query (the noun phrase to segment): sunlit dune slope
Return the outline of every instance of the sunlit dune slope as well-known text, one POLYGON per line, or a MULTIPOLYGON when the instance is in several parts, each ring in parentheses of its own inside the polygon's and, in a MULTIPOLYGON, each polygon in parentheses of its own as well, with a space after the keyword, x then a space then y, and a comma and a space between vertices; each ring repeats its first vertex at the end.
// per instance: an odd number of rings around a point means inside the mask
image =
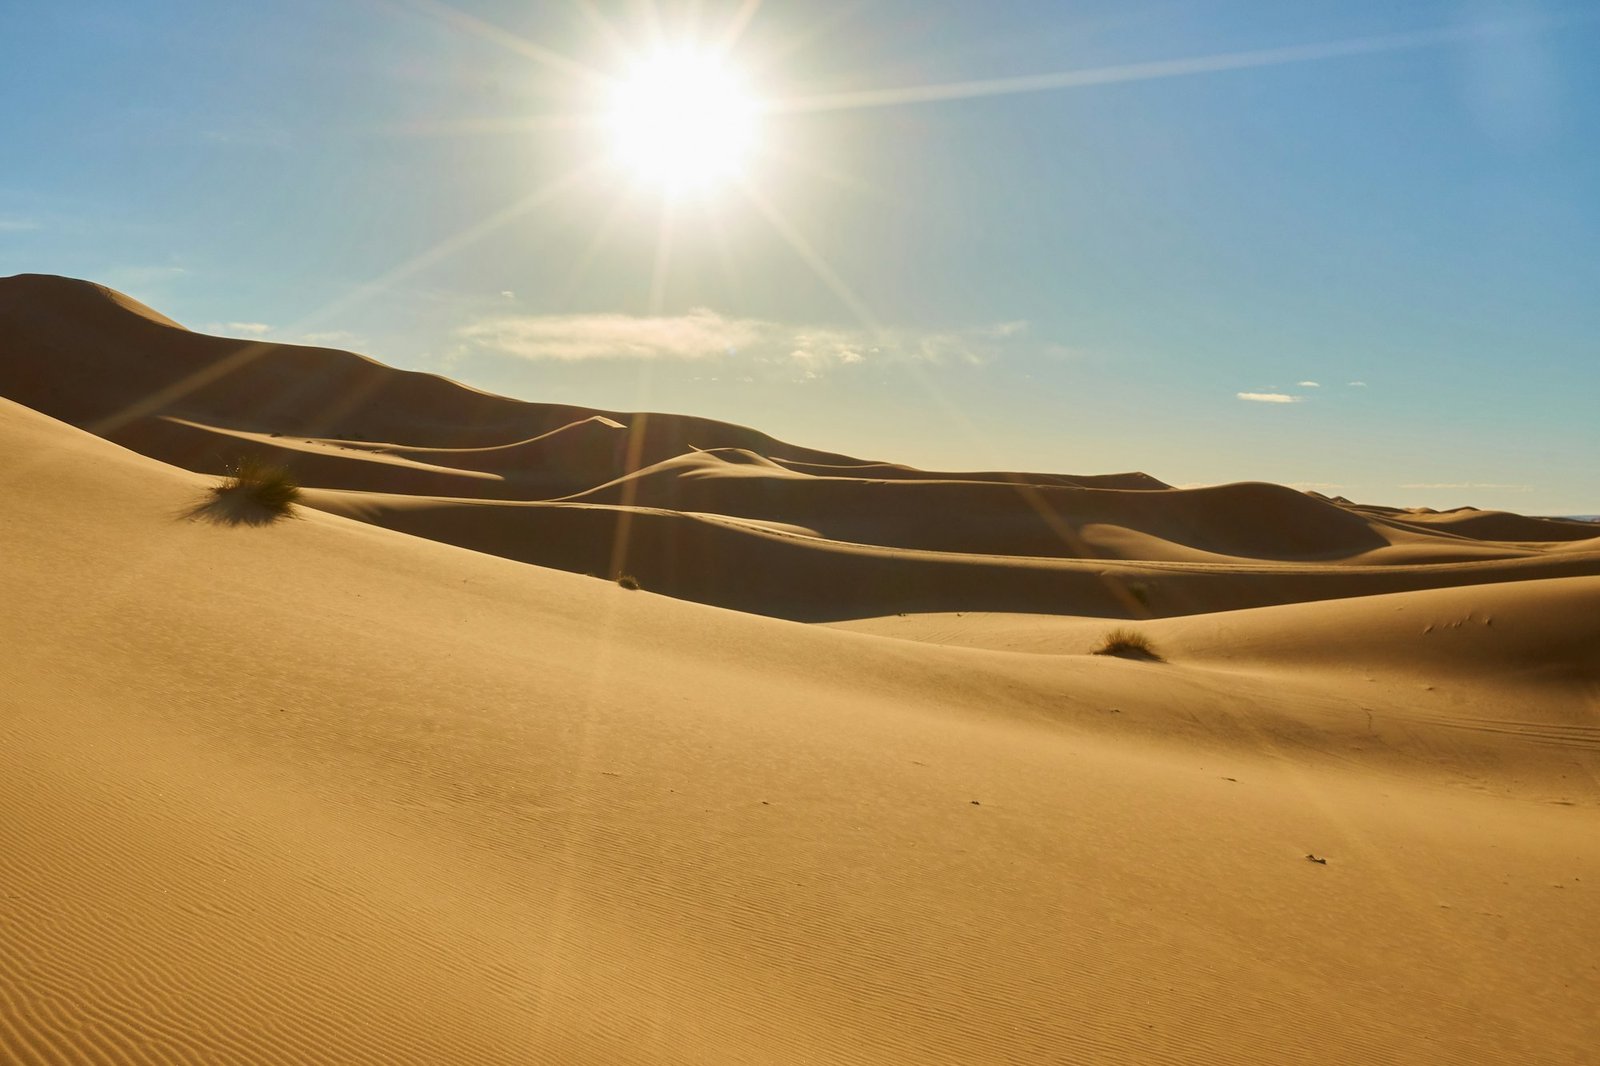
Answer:
MULTIPOLYGON (((1600 696, 1600 577, 1592 576, 1478 584, 1373 595, 1357 599, 1295 603, 1140 622, 1136 628, 1176 662, 1207 668, 1291 672, 1310 667, 1341 670, 1362 680, 1434 683, 1441 691, 1459 688, 1513 689, 1521 698, 1538 691, 1540 699, 1520 701, 1519 711, 1553 710, 1558 705, 1577 715, 1571 724, 1589 731, 1600 744, 1600 720, 1593 720, 1591 697, 1600 696)), ((872 618, 839 623, 838 628, 947 645, 1057 655, 1076 655, 1093 649, 1108 628, 1102 620, 1024 614, 962 612, 872 618)), ((1507 714, 1504 694, 1491 698, 1507 714)), ((1438 698, 1417 696, 1420 705, 1438 698)))
POLYGON ((1583 647, 1532 626, 1548 611, 1593 630, 1594 580, 1533 582, 1268 609, 1239 621, 1167 620, 1167 664, 1096 658, 1076 633, 1066 654, 1025 654, 888 639, 715 610, 307 511, 271 526, 226 526, 185 518, 209 480, 158 464, 14 404, 0 402, 1 611, 0 742, 0 1061, 24 1063, 493 1063, 1580 1062, 1596 1045, 1600 763, 1570 717, 1595 706, 1583 647), (1369 682, 1352 660, 1398 636, 1466 666, 1504 635, 1506 656, 1570 669, 1513 679, 1489 695, 1459 678, 1423 694, 1420 677, 1375 660, 1369 682), (1462 727, 1497 719, 1569 726, 1560 745, 1526 731, 1462 727), (1418 623, 1455 621, 1466 606, 1475 614, 1437 638, 1418 623), (1294 657, 1283 629, 1309 628, 1294 657))

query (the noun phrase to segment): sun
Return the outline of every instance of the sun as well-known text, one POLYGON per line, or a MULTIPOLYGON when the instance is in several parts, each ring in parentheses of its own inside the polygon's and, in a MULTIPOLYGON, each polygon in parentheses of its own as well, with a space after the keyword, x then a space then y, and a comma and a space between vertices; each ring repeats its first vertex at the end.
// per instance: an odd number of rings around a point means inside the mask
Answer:
POLYGON ((739 76, 718 52, 689 45, 659 51, 640 60, 613 85, 606 122, 614 156, 620 165, 642 181, 668 192, 707 190, 739 176, 756 139, 756 104, 739 76))

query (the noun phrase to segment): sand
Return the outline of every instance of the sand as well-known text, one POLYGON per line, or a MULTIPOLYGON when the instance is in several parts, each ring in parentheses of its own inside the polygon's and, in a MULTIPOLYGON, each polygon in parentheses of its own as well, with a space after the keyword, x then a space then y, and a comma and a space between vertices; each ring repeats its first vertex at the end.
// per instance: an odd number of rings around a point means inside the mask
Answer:
POLYGON ((930 472, 801 448, 722 422, 518 403, 339 352, 207 338, 88 283, 28 276, 0 281, 0 642, 0 1063, 727 1063, 1600 1062, 1600 544, 1582 524, 1483 512, 1412 513, 1251 484, 1177 491, 1150 477, 930 472), (290 459, 309 490, 292 519, 255 527, 186 518, 228 457, 223 444, 290 459), (1091 655, 1114 624, 1146 634, 1165 663, 1091 655), (643 590, 602 579, 622 568, 643 590))

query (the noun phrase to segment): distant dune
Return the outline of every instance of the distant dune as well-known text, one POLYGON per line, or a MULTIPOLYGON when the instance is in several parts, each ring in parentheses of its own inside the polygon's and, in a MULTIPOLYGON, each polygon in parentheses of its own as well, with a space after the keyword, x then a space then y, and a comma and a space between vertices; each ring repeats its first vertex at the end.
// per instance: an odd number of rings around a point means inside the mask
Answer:
POLYGON ((725 422, 514 401, 340 351, 207 337, 89 282, 24 274, 0 290, 0 1064, 377 1064, 1568 1063, 1595 1061, 1600 1025, 1600 534, 1591 523, 1481 511, 1428 512, 1353 503, 1256 482, 1177 490, 1150 476, 926 471, 804 448, 725 422), (292 519, 253 526, 191 520, 218 472, 243 455, 288 465, 306 489, 292 519), (1096 654, 1114 624, 1148 639, 1160 659, 1096 654))
POLYGON ((752 429, 683 415, 623 413, 509 400, 430 375, 399 371, 350 352, 217 338, 193 333, 134 301, 88 282, 27 274, 0 282, 0 341, 11 355, 0 369, 0 394, 170 464, 214 474, 240 454, 256 454, 287 466, 312 492, 311 504, 340 515, 525 562, 608 576, 627 571, 651 589, 711 604, 805 620, 904 612, 973 609, 1144 617, 1468 583, 1600 573, 1600 554, 1551 551, 1560 542, 1596 539, 1591 524, 1467 510, 1433 514, 1351 504, 1268 484, 1241 484, 1179 491, 1144 473, 1104 475, 928 472, 786 444, 752 429))

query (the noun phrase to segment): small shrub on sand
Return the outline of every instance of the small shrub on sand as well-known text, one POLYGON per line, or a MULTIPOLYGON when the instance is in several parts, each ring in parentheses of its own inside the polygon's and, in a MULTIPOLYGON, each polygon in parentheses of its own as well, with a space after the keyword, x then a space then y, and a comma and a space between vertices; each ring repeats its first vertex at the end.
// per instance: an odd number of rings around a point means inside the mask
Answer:
POLYGON ((632 590, 639 590, 641 586, 637 578, 629 574, 619 574, 616 580, 619 586, 625 589, 632 590))
POLYGON ((292 512, 292 505, 299 500, 302 491, 287 470, 255 457, 242 457, 227 468, 227 473, 221 482, 210 489, 213 505, 239 511, 254 511, 267 520, 288 517, 292 512))
POLYGON ((1146 636, 1134 630, 1120 627, 1110 631, 1105 634, 1099 647, 1094 650, 1093 654, 1151 661, 1163 661, 1146 636))

